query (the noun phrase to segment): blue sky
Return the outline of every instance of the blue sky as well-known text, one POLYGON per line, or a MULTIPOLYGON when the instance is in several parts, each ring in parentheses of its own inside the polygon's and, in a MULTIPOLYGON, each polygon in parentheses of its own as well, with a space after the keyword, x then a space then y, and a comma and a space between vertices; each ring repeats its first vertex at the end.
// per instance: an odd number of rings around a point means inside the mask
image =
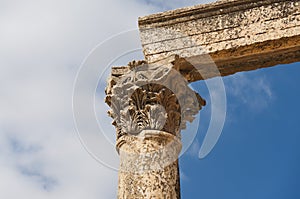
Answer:
MULTIPOLYGON (((137 27, 137 18, 148 14, 189 5, 209 2, 200 0, 186 1, 176 0, 170 1, 134 0, 130 1, 116 0, 107 1, 65 0, 43 1, 0 0, 0 164, 0 198, 4 198, 59 199, 72 198, 107 199, 116 198, 117 182, 117 172, 111 168, 118 164, 118 156, 114 148, 115 131, 105 113, 108 109, 103 100, 103 91, 96 94, 100 103, 97 109, 104 133, 100 139, 94 135, 99 132, 90 128, 95 124, 83 115, 86 130, 84 134, 91 142, 92 153, 96 154, 109 163, 110 167, 105 166, 97 161, 87 152, 78 138, 72 112, 72 100, 75 78, 82 62, 93 48, 112 35, 137 27)), ((221 137, 212 152, 204 159, 198 159, 198 153, 209 122, 210 108, 209 94, 203 82, 198 82, 192 85, 208 101, 208 105, 201 112, 200 127, 196 138, 190 148, 180 159, 182 198, 203 198, 207 199, 236 198, 281 198, 294 199, 298 198, 300 153, 298 142, 299 138, 299 81, 300 63, 287 65, 238 74, 224 78, 227 97, 227 117, 221 137)), ((132 54, 119 62, 125 64, 133 59, 141 59, 140 55, 132 54)), ((91 96, 87 93, 82 93, 82 102, 91 96)), ((109 46, 109 49, 118 49, 122 43, 109 46)), ((106 86, 105 77, 99 83, 106 86)), ((88 79, 93 78, 93 73, 88 79)))
MULTIPOLYGON (((300 171, 300 147, 299 142, 300 138, 299 115, 300 108, 298 103, 300 99, 300 90, 299 86, 300 80, 298 74, 300 71, 300 63, 285 65, 238 74, 224 78, 227 97, 227 116, 224 128, 221 136, 217 144, 213 150, 206 158, 199 160, 195 154, 199 148, 199 143, 202 142, 205 130, 206 119, 205 115, 209 114, 209 110, 204 108, 202 111, 202 121, 203 127, 199 129, 197 137, 194 143, 195 147, 191 147, 189 152, 180 158, 181 167, 184 177, 182 180, 182 194, 183 198, 204 198, 209 199, 232 198, 252 198, 263 199, 267 198, 278 199, 286 198, 291 199, 296 199, 300 197, 299 187, 300 171), (259 81, 263 81, 267 88, 263 89, 259 86, 259 81)), ((203 91, 204 96, 207 95, 204 84, 199 82, 194 85, 200 93, 203 91)))

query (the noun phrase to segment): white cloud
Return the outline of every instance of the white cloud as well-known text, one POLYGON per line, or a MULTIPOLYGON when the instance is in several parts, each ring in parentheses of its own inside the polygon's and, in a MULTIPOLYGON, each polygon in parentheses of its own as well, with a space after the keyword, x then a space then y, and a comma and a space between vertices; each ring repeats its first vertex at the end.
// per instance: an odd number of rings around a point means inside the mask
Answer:
MULTIPOLYGON (((137 17, 163 10, 155 4, 146 5, 141 1, 131 1, 113 0, 109 1, 83 0, 73 1, 69 0, 39 1, 30 0, 26 1, 17 0, 13 1, 1 0, 0 6, 0 129, 0 198, 51 198, 60 199, 71 198, 75 199, 90 198, 115 198, 117 187, 117 173, 103 166, 93 159, 82 147, 77 137, 73 122, 72 109, 72 96, 73 84, 79 65, 93 47, 108 37, 122 31, 137 27, 137 17)), ((172 4, 169 0, 164 7, 184 6, 179 0, 172 4)), ((112 150, 107 150, 99 140, 99 148, 103 150, 109 159, 112 150)), ((108 108, 104 105, 98 108, 103 111, 108 108)), ((106 129, 112 129, 110 124, 105 124, 106 129)), ((111 46, 112 49, 119 46, 111 46)), ((184 1, 186 6, 188 1, 184 1)))
MULTIPOLYGON (((73 83, 80 64, 84 58, 93 47, 111 35, 137 26, 137 18, 150 12, 150 6, 145 6, 134 1, 125 2, 120 0, 106 1, 72 1, 68 0, 58 1, 0 1, 0 11, 0 44, 0 175, 0 198, 19 198, 23 197, 38 198, 79 198, 115 198, 117 187, 117 173, 103 166, 93 159, 83 148, 77 137, 73 122, 72 107, 72 97, 73 83)), ((99 107, 99 109, 107 109, 107 107, 99 107)), ((116 49, 119 46, 111 46, 116 49)))
POLYGON ((207 3, 213 2, 213 0, 191 0, 187 1, 177 0, 144 0, 147 4, 152 5, 158 7, 162 10, 166 10, 175 9, 183 7, 190 6, 207 3))
MULTIPOLYGON (((227 94, 237 99, 240 102, 237 104, 249 107, 249 110, 255 112, 259 112, 264 110, 268 107, 270 102, 272 102, 275 98, 274 94, 272 93, 272 89, 269 81, 267 77, 259 75, 252 77, 243 73, 239 73, 232 76, 226 80, 226 86, 227 94)), ((235 104, 230 104, 231 108, 237 108, 235 104)))

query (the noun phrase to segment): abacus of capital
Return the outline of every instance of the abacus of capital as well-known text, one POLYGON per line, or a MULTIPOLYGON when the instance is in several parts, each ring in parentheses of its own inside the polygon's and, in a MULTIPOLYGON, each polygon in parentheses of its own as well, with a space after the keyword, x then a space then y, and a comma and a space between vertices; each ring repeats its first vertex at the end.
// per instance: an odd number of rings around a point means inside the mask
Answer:
POLYGON ((193 6, 151 15, 139 18, 140 36, 145 57, 145 61, 134 61, 125 66, 113 67, 106 91, 106 102, 111 108, 109 114, 113 119, 113 124, 116 128, 117 134, 117 141, 116 148, 120 156, 120 162, 118 196, 119 199, 161 198, 180 199, 180 186, 178 158, 181 148, 181 138, 180 131, 186 128, 186 122, 192 122, 196 114, 205 104, 205 100, 187 86, 191 82, 211 78, 217 76, 226 76, 239 72, 252 70, 300 61, 300 0, 221 0, 211 4, 193 6), (216 71, 211 68, 211 62, 207 60, 205 54, 210 56, 218 70, 216 71))

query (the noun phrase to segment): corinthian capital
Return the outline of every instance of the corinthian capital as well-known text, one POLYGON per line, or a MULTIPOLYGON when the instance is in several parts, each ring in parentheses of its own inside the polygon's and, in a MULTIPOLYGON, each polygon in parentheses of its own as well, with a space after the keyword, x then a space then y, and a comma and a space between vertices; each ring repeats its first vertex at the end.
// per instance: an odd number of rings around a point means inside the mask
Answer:
POLYGON ((119 68, 123 72, 109 78, 109 85, 106 91, 107 95, 106 101, 111 108, 109 115, 114 119, 113 124, 117 127, 118 138, 124 135, 132 135, 139 136, 143 130, 160 130, 174 135, 180 138, 180 130, 185 128, 187 121, 192 122, 195 116, 206 102, 200 96, 188 87, 188 81, 174 68, 175 59, 173 58, 152 64, 148 64, 143 61, 129 63, 127 67, 119 68))

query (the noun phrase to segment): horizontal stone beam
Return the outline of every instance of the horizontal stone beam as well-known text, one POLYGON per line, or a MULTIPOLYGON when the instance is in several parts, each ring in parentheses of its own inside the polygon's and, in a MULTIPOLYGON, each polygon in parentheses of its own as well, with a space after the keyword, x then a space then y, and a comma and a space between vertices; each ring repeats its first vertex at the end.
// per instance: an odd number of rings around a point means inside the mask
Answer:
POLYGON ((184 74, 189 74, 188 81, 195 81, 209 78, 220 75, 224 76, 233 74, 237 72, 253 70, 261 68, 300 61, 300 0, 223 0, 213 3, 188 7, 151 15, 139 18, 139 26, 142 45, 145 58, 148 63, 154 63, 165 59, 171 56, 178 55, 181 57, 175 64, 178 69, 184 74), (216 65, 220 73, 211 69, 212 62, 216 65), (211 61, 204 57, 210 55, 211 61))

